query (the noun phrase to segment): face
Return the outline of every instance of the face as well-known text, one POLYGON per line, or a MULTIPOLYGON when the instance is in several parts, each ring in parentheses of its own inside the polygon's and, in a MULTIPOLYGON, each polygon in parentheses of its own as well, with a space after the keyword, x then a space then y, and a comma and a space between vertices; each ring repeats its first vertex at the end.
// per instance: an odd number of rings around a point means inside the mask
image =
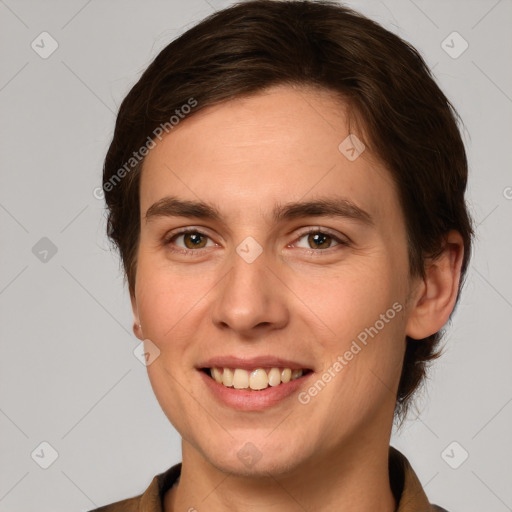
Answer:
POLYGON ((388 442, 405 344, 408 316, 407 299, 413 286, 409 279, 405 226, 396 191, 387 171, 367 149, 354 159, 361 147, 342 143, 350 133, 344 105, 327 91, 275 87, 261 94, 208 108, 179 123, 146 157, 140 183, 141 226, 133 304, 137 335, 146 341, 148 352, 160 353, 148 367, 149 379, 161 407, 183 438, 183 456, 235 474, 286 473, 315 461, 324 462, 340 453, 388 442))

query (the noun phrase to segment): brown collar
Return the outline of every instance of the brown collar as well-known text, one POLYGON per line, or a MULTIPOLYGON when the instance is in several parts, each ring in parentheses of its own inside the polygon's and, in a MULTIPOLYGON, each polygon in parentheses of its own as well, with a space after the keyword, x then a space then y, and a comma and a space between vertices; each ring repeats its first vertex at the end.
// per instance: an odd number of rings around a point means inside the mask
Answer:
MULTIPOLYGON (((391 487, 397 503, 396 512, 431 512, 444 510, 430 504, 419 480, 405 456, 391 446, 389 452, 389 470, 391 487)), ((146 491, 141 495, 97 509, 89 512, 163 512, 164 495, 179 478, 181 471, 181 463, 173 466, 166 471, 155 476, 146 491)))

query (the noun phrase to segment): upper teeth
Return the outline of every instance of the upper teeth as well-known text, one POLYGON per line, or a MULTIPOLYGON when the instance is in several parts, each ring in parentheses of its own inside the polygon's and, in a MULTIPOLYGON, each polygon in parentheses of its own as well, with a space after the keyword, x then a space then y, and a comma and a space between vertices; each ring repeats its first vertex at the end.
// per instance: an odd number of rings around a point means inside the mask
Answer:
POLYGON ((227 387, 233 387, 236 389, 243 389, 260 390, 265 389, 269 386, 273 387, 282 383, 286 383, 292 380, 299 378, 303 375, 303 369, 293 370, 289 368, 271 368, 268 371, 262 368, 258 368, 250 372, 243 369, 217 368, 215 367, 210 369, 210 374, 215 381, 227 387))

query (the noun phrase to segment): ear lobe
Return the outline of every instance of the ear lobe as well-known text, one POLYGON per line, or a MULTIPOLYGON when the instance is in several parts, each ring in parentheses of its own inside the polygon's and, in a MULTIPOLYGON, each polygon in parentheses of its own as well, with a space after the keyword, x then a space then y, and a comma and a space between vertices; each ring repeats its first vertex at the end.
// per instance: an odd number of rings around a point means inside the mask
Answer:
POLYGON ((138 310, 136 300, 134 294, 131 294, 130 297, 132 307, 133 317, 133 324, 132 328, 135 335, 138 339, 142 341, 144 338, 142 332, 142 331, 138 310))
POLYGON ((423 339, 439 331, 447 322, 455 306, 457 298, 460 279, 460 274, 464 253, 464 246, 462 237, 457 231, 451 230, 445 237, 443 251, 438 257, 427 261, 425 270, 426 276, 418 288, 415 303, 412 307, 406 329, 406 335, 414 339, 423 339))

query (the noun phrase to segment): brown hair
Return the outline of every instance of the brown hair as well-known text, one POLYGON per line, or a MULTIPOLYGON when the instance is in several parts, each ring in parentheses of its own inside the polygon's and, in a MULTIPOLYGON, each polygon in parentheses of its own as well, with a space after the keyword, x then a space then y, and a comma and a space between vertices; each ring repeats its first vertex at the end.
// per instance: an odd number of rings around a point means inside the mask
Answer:
MULTIPOLYGON (((238 4, 213 14, 180 36, 161 51, 122 102, 117 118, 114 135, 105 159, 103 185, 108 211, 108 234, 120 251, 130 291, 134 291, 140 223, 139 182, 143 159, 133 154, 156 137, 160 125, 172 131, 171 115, 180 113, 185 104, 196 105, 191 114, 217 103, 257 93, 271 86, 285 84, 317 87, 335 92, 342 96, 361 121, 365 134, 364 143, 386 166, 396 185, 407 228, 410 274, 424 277, 425 258, 438 256, 442 248, 443 236, 451 229, 457 230, 465 241, 459 293, 468 266, 473 232, 464 197, 467 179, 467 162, 454 108, 436 84, 423 59, 412 46, 376 23, 337 3, 325 1, 289 1, 255 0, 238 4)), ((441 331, 421 340, 407 339, 405 358, 398 392, 396 412, 404 416, 410 398, 424 377, 427 363, 438 356, 441 331)))

